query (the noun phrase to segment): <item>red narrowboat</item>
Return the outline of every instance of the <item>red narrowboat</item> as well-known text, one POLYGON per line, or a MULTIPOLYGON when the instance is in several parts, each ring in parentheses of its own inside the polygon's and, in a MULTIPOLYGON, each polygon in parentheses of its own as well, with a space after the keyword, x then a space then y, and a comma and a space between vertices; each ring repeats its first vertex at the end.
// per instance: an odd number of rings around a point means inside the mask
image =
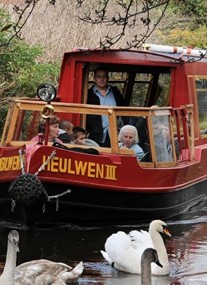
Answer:
MULTIPOLYGON (((147 44, 141 50, 100 50, 78 49, 64 54, 57 90, 50 84, 42 84, 38 89, 38 97, 34 99, 24 98, 11 99, 0 146, 0 219, 5 220, 32 223, 54 223, 63 222, 81 225, 114 224, 124 224, 138 222, 148 222, 157 218, 165 220, 179 215, 192 207, 201 207, 207 192, 207 58, 205 50, 147 44), (48 121, 54 114, 62 120, 69 120, 74 125, 87 129, 87 116, 107 117, 110 146, 92 145, 76 145, 72 143, 53 143, 48 140, 48 121), (94 71, 100 66, 107 69, 109 77, 108 85, 117 87, 123 98, 123 106, 87 104, 88 90, 93 84, 94 71), (146 140, 143 144, 144 155, 138 161, 132 149, 119 147, 119 131, 122 126, 128 124, 136 126, 141 117, 146 123, 146 140), (37 124, 42 117, 47 121, 44 141, 40 135, 37 143, 30 140, 38 133, 37 124), (167 129, 167 136, 163 134, 167 129)), ((140 137, 143 127, 137 132, 140 137)))

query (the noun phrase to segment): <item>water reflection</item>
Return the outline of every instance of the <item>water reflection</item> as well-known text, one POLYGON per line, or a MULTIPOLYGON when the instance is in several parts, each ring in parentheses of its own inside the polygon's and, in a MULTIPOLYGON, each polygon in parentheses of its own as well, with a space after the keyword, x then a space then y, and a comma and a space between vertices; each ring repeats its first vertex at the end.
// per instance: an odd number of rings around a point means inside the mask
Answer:
MULTIPOLYGON (((104 248, 104 244, 107 237, 118 230, 122 230, 128 232, 134 229, 147 229, 149 225, 115 226, 100 228, 82 228, 66 225, 47 229, 33 228, 26 228, 10 226, 7 224, 0 224, 0 269, 2 269, 4 264, 7 242, 7 236, 10 228, 16 228, 20 234, 20 251, 17 262, 19 264, 25 261, 34 259, 45 258, 57 261, 61 261, 73 266, 82 260, 84 263, 84 272, 79 281, 80 285, 94 284, 107 285, 136 285, 140 284, 140 276, 119 272, 108 265, 103 259, 100 250, 104 248)), ((172 237, 164 237, 171 267, 170 276, 162 277, 152 276, 152 285, 207 285, 207 220, 206 209, 203 209, 196 218, 194 215, 187 219, 184 218, 178 221, 168 221, 169 227, 172 237)))
MULTIPOLYGON (((174 265, 176 269, 175 272, 172 272, 172 275, 174 275, 174 279, 179 280, 180 284, 199 284, 207 284, 207 223, 207 216, 202 223, 192 224, 185 225, 180 234, 167 243, 168 252, 170 253, 169 257, 171 261, 172 265, 174 265)), ((181 229, 184 225, 180 225, 181 229)))

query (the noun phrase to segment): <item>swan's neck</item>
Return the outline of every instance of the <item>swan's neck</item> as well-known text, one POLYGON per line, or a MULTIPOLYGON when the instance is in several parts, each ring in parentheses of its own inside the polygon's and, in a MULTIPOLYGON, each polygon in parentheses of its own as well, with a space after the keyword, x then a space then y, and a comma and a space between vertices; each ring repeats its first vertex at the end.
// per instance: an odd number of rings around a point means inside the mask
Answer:
POLYGON ((149 260, 143 260, 145 261, 141 263, 141 285, 151 285, 151 262, 147 261, 149 260))
POLYGON ((0 285, 14 285, 14 273, 16 265, 17 254, 15 250, 14 245, 9 241, 8 240, 8 244, 7 251, 6 260, 3 272, 0 278, 0 285), (5 283, 2 283, 3 282, 5 283))
POLYGON ((157 250, 158 256, 162 264, 163 260, 166 261, 164 262, 168 261, 168 258, 166 248, 162 237, 160 233, 152 229, 151 231, 150 229, 150 233, 154 247, 157 250))

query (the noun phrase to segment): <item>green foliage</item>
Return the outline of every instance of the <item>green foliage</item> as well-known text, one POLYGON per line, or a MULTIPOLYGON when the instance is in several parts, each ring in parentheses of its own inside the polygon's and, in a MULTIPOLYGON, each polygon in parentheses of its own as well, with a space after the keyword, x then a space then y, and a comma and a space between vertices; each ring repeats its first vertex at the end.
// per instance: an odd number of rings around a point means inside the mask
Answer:
POLYGON ((201 25, 196 29, 192 30, 192 29, 188 27, 180 29, 181 28, 174 28, 169 31, 158 31, 157 34, 161 40, 163 44, 168 44, 180 46, 203 48, 207 48, 207 30, 205 25, 201 25))
POLYGON ((207 40, 206 42, 207 35, 206 22, 207 4, 207 0, 187 0, 189 1, 181 0, 172 0, 166 11, 164 25, 159 28, 155 33, 160 43, 168 45, 202 48, 207 48, 207 40))
POLYGON ((206 16, 207 4, 206 0, 173 0, 171 1, 170 2, 170 6, 169 4, 170 9, 175 9, 179 10, 182 14, 184 16, 191 16, 200 17, 204 17, 206 16))
POLYGON ((182 0, 177 2, 181 2, 181 6, 183 7, 182 11, 184 15, 192 15, 200 17, 204 17, 206 13, 206 0, 182 0))
POLYGON ((58 80, 59 70, 59 63, 41 63, 40 58, 43 54, 43 49, 37 45, 32 47, 22 41, 22 40, 13 38, 8 45, 8 42, 12 34, 12 24, 8 15, 4 11, 0 10, 0 16, 2 20, 0 23, 0 112, 1 116, 0 129, 0 134, 1 134, 5 118, 5 114, 7 110, 8 106, 7 102, 9 97, 18 97, 22 96, 27 97, 36 97, 36 89, 39 84, 43 82, 50 82, 56 85, 58 80))

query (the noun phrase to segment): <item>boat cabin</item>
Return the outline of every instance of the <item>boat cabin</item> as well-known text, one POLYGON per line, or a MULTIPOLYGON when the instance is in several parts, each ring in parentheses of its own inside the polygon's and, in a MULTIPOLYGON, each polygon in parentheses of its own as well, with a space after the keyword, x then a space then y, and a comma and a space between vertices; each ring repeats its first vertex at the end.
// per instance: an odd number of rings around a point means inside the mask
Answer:
MULTIPOLYGON (((116 155, 133 155, 132 151, 119 149, 118 135, 120 127, 124 124, 136 125, 140 118, 146 119, 147 133, 147 138, 145 154, 139 163, 143 167, 155 168, 160 167, 174 167, 183 163, 196 161, 199 157, 202 146, 207 143, 207 59, 205 50, 185 49, 154 45, 148 45, 142 50, 96 50, 78 49, 64 54, 60 75, 56 99, 46 105, 38 99, 12 99, 1 141, 1 146, 20 146, 24 144, 30 144, 30 139, 37 134, 37 124, 43 114, 44 117, 51 105, 56 115, 62 119, 68 119, 76 126, 86 127, 86 118, 88 114, 99 115, 107 115, 109 122, 109 128, 111 144, 111 148, 95 147, 100 154, 113 154, 114 160, 116 155), (124 101, 124 106, 118 107, 90 105, 86 104, 87 100, 88 90, 93 84, 94 69, 101 66, 106 68, 109 73, 109 85, 116 86, 122 94, 124 101), (160 146, 169 144, 165 149, 160 146), (166 131, 168 135, 162 135, 166 131)), ((66 144, 69 149, 74 145, 66 144)), ((85 145, 80 147, 87 148, 85 145)))

